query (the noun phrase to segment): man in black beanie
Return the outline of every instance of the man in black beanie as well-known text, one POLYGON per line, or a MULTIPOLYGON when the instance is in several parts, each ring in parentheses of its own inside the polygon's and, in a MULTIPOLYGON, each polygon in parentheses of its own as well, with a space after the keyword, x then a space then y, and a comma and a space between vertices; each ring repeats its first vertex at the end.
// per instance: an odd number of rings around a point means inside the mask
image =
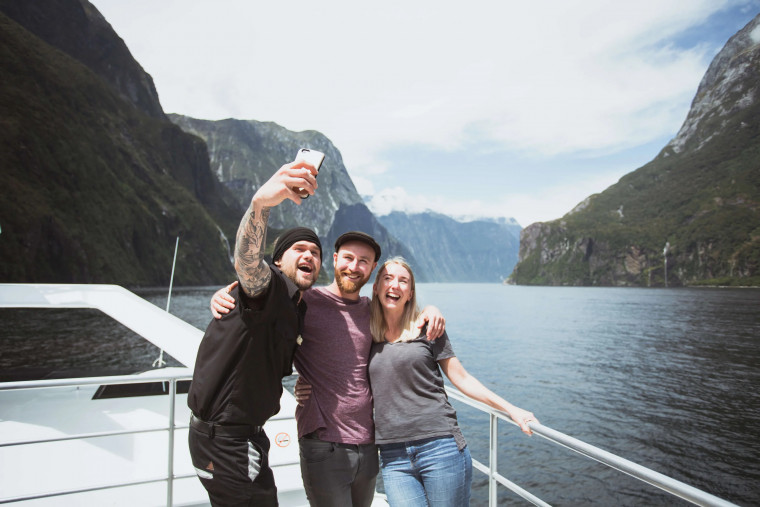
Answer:
POLYGON ((275 242, 272 267, 264 261, 267 222, 271 208, 288 198, 300 205, 301 199, 294 189, 304 189, 312 196, 316 188, 316 168, 304 161, 297 161, 281 167, 256 193, 239 227, 235 252, 235 263, 239 284, 232 293, 238 302, 235 309, 220 319, 212 319, 199 347, 192 383, 188 395, 188 405, 192 411, 189 434, 190 453, 196 472, 207 491, 213 506, 277 506, 277 491, 268 461, 269 440, 262 428, 265 422, 279 411, 282 392, 282 378, 292 373, 292 364, 306 309, 301 293, 316 282, 321 265, 322 251, 319 239, 312 230, 300 227, 285 231, 275 242))

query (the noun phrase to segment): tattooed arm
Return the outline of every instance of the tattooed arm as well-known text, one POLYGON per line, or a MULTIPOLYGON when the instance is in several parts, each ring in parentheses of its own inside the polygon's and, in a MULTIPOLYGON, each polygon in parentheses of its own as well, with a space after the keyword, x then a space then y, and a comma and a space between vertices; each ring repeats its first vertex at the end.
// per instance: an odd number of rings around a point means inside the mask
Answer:
POLYGON ((288 199, 300 204, 302 200, 292 188, 303 188, 312 196, 317 187, 315 175, 318 173, 312 165, 304 161, 297 161, 282 166, 267 182, 258 189, 252 199, 251 204, 242 219, 237 232, 235 251, 235 266, 242 289, 248 297, 258 296, 265 292, 269 285, 271 277, 271 272, 263 259, 266 242, 267 224, 271 208, 288 199))
POLYGON ((257 210, 253 202, 242 219, 238 230, 235 249, 235 266, 242 290, 250 297, 254 297, 263 293, 270 283, 271 272, 263 259, 266 237, 267 223, 271 208, 263 207, 257 210))

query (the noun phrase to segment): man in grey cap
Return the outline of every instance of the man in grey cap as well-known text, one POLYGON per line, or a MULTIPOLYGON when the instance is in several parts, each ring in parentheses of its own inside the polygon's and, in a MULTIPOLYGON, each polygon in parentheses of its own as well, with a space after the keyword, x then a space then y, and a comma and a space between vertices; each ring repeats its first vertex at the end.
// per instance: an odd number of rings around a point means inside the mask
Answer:
POLYGON ((297 352, 294 364, 299 373, 299 384, 311 385, 310 397, 297 406, 296 415, 298 426, 302 478, 310 504, 317 507, 345 505, 368 506, 372 503, 379 466, 374 438, 372 399, 367 372, 371 343, 369 299, 358 294, 367 282, 381 255, 381 248, 371 236, 362 232, 352 231, 337 238, 333 260, 335 276, 330 286, 311 289, 304 294, 309 308, 303 331, 304 342, 297 352))
MULTIPOLYGON (((299 433, 300 463, 304 486, 311 505, 316 507, 367 506, 372 504, 379 465, 374 436, 373 405, 368 376, 368 364, 372 342, 369 298, 360 296, 360 290, 367 283, 381 256, 381 248, 372 236, 360 231, 350 231, 336 239, 333 260, 335 278, 329 286, 310 289, 303 294, 309 308, 303 330, 304 341, 297 351, 294 363, 299 373, 299 388, 306 388, 309 397, 296 396, 299 402, 296 412, 299 433)), ((421 327, 428 320, 429 338, 433 340, 443 333, 445 322, 437 308, 427 307, 417 324, 421 327)))

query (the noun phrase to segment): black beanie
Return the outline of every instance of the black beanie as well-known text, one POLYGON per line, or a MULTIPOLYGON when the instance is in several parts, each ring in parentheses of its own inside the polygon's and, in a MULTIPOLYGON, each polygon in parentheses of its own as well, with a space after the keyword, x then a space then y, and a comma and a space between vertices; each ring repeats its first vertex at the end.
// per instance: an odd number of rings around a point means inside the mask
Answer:
POLYGON ((302 227, 296 227, 285 231, 274 241, 273 262, 280 260, 286 250, 290 248, 294 244, 299 241, 308 241, 314 243, 319 247, 320 253, 320 261, 322 256, 322 250, 321 243, 315 232, 308 228, 302 227))

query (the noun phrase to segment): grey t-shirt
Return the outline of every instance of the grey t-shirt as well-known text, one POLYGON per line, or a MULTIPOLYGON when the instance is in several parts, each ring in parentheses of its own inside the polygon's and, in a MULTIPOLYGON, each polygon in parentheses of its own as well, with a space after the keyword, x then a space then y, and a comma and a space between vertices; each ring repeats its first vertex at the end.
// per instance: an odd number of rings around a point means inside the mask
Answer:
POLYGON ((455 356, 446 332, 434 341, 428 341, 425 334, 410 342, 373 343, 370 355, 369 374, 374 404, 375 440, 377 444, 409 442, 440 436, 454 436, 460 449, 464 448, 466 443, 458 426, 455 411, 448 401, 441 372, 437 361, 455 356))

